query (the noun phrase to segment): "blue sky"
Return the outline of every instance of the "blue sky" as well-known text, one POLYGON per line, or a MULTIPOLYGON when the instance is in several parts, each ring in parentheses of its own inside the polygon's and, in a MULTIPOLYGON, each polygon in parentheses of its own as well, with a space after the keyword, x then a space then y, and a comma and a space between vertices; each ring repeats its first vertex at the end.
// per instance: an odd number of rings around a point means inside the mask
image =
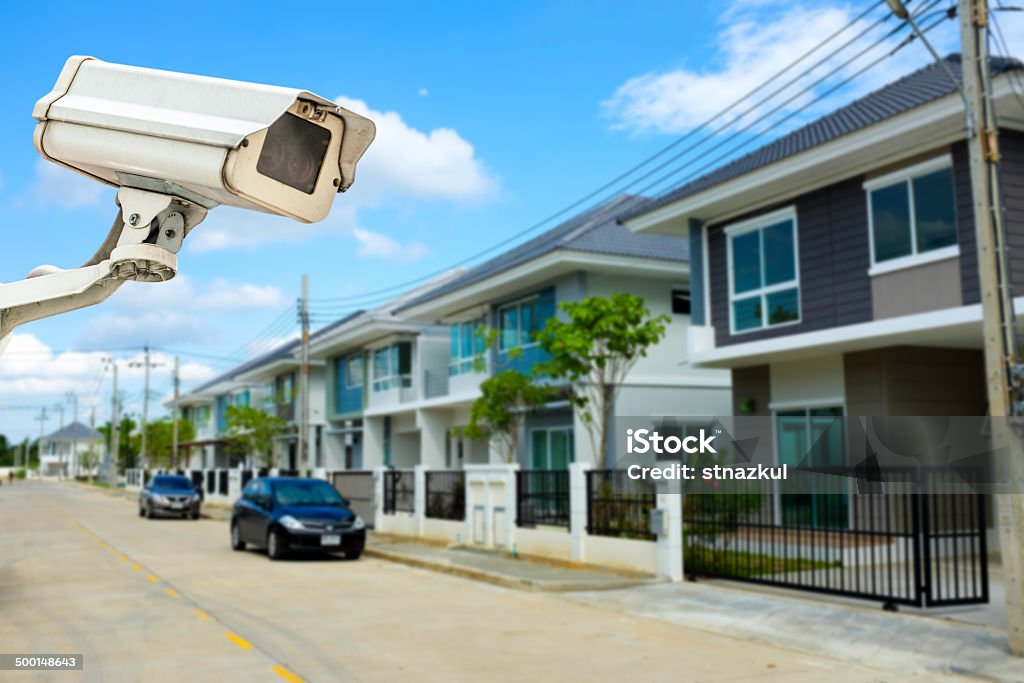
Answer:
MULTIPOLYGON (((90 256, 116 214, 112 190, 41 161, 32 144, 32 106, 51 86, 69 54, 88 54, 108 61, 309 89, 373 117, 379 136, 361 166, 357 183, 322 224, 311 225, 219 208, 191 235, 179 255, 179 277, 164 285, 129 284, 103 305, 21 327, 0 364, 0 432, 16 438, 39 431, 28 407, 56 404, 68 390, 80 393, 83 406, 97 404, 100 422, 108 416, 109 382, 99 360, 107 354, 129 361, 142 343, 182 351, 185 389, 222 369, 295 301, 302 273, 309 273, 313 298, 353 296, 434 272, 500 241, 582 196, 693 127, 872 3, 807 3, 743 0, 731 3, 676 2, 342 3, 318 6, 281 3, 24 3, 3 9, 8 30, 0 47, 6 69, 0 117, 0 228, 4 237, 0 281, 17 280, 41 262, 70 268, 90 256)), ((917 45, 874 70, 841 95, 848 98, 923 64, 928 58, 917 45)), ((124 368, 129 411, 139 409, 139 372, 124 368)), ((154 392, 164 397, 171 385, 167 365, 154 371, 154 392)), ((955 47, 955 24, 934 34, 944 52, 955 47)), ((1022 25, 1005 23, 1017 43, 1022 25)), ((282 325, 270 330, 275 338, 293 331, 282 325)), ((841 103, 833 97, 805 114, 841 103)))

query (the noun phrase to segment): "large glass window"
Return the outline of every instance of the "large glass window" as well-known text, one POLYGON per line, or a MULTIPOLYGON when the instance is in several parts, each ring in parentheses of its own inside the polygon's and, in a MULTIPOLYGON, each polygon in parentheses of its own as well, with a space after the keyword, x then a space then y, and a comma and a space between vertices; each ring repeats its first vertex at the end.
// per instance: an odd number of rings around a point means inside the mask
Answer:
MULTIPOLYGON (((837 468, 837 474, 846 463, 845 432, 842 418, 844 409, 837 407, 787 410, 776 413, 776 443, 779 463, 827 472, 831 468, 837 468)), ((811 479, 812 490, 786 493, 786 482, 781 483, 781 512, 783 524, 813 527, 846 527, 848 523, 848 478, 844 476, 817 476, 811 479)))
POLYGON ((453 376, 472 372, 475 357, 484 352, 485 342, 483 334, 484 320, 480 319, 450 325, 450 354, 449 375, 453 376))
POLYGON ((559 428, 557 429, 535 429, 531 431, 531 461, 532 469, 566 469, 574 460, 574 436, 572 428, 559 428))
POLYGON ((398 342, 389 346, 377 349, 373 353, 373 383, 372 387, 375 392, 396 388, 412 386, 411 365, 411 344, 407 342, 398 342))
POLYGON ((362 354, 355 354, 346 358, 345 365, 345 384, 346 388, 354 388, 362 386, 364 373, 363 364, 364 363, 362 354))
POLYGON ((499 344, 501 350, 508 350, 513 348, 529 346, 536 343, 534 337, 539 328, 536 297, 500 307, 499 312, 499 323, 500 327, 499 344))
POLYGON ((731 327, 733 333, 753 330, 800 321, 800 296, 797 266, 796 231, 795 217, 789 212, 785 216, 777 214, 765 218, 763 224, 747 224, 726 229, 729 247, 731 327))
POLYGON ((868 194, 873 264, 879 264, 955 247, 958 243, 954 183, 952 167, 947 165, 948 160, 926 163, 909 169, 900 177, 890 176, 865 184, 868 194))

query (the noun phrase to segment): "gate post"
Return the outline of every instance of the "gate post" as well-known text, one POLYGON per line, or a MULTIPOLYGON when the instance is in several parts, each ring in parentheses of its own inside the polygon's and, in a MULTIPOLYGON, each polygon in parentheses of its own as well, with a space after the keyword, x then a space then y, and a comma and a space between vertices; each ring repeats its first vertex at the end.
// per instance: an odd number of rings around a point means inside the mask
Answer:
POLYGON ((657 493, 657 506, 663 517, 663 527, 657 534, 657 561, 658 575, 674 582, 682 581, 683 577, 683 525, 681 497, 683 493, 657 493))
POLYGON ((574 462, 569 465, 570 513, 570 557, 573 562, 585 562, 585 539, 587 534, 588 512, 589 501, 586 472, 593 468, 590 463, 574 462))
POLYGON ((426 473, 429 467, 425 465, 419 464, 414 466, 414 513, 415 525, 417 532, 417 536, 422 537, 424 533, 424 522, 426 515, 427 494, 426 489, 426 473))

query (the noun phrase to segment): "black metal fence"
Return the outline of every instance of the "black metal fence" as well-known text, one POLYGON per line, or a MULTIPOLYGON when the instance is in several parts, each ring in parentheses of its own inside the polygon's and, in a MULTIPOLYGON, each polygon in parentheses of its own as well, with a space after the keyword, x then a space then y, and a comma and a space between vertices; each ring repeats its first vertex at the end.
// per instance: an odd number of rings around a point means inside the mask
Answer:
POLYGON ((217 490, 216 471, 214 470, 208 470, 206 473, 206 492, 210 494, 216 494, 217 490))
POLYGON ((922 606, 969 604, 989 601, 986 537, 987 500, 981 493, 953 493, 947 474, 909 471, 886 473, 885 492, 858 493, 856 480, 846 476, 817 473, 800 482, 800 473, 784 482, 719 481, 713 492, 687 495, 682 499, 684 527, 684 569, 691 578, 701 575, 881 601, 890 609, 899 604, 922 606))
POLYGON ((205 488, 204 487, 204 473, 200 470, 190 470, 190 478, 194 487, 201 489, 205 488))
POLYGON ((429 471, 425 472, 426 517, 431 518, 461 521, 465 519, 465 472, 460 471, 429 471))
POLYGON ((383 510, 385 514, 394 514, 398 512, 414 513, 415 485, 414 472, 410 470, 389 470, 384 473, 384 493, 383 510))
POLYGON ((336 489, 350 504, 353 510, 362 517, 368 528, 373 528, 375 523, 375 507, 374 503, 375 483, 372 471, 335 471, 330 473, 331 482, 336 489))
POLYGON ((254 472, 251 470, 241 470, 240 483, 242 489, 254 478, 254 472))
POLYGON ((522 527, 531 527, 539 525, 561 526, 567 529, 570 527, 570 509, 569 476, 568 470, 525 470, 516 472, 517 486, 517 510, 516 525, 522 527))
POLYGON ((217 470, 218 482, 218 487, 220 495, 227 496, 229 493, 229 474, 228 470, 217 470))
POLYGON ((648 540, 655 540, 655 536, 650 531, 650 511, 656 507, 656 495, 643 482, 630 479, 625 470, 591 470, 586 473, 587 493, 587 532, 592 535, 648 540))

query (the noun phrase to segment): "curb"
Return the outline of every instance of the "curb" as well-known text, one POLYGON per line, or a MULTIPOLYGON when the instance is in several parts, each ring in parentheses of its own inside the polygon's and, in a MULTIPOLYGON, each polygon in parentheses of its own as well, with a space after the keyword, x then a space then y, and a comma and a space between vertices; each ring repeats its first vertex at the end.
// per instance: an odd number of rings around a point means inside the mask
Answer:
POLYGON ((526 592, 557 593, 614 590, 652 583, 661 583, 656 580, 641 581, 625 579, 621 581, 603 583, 599 585, 583 582, 552 582, 510 577, 506 575, 440 562, 433 561, 367 546, 362 553, 366 556, 418 568, 526 592))

